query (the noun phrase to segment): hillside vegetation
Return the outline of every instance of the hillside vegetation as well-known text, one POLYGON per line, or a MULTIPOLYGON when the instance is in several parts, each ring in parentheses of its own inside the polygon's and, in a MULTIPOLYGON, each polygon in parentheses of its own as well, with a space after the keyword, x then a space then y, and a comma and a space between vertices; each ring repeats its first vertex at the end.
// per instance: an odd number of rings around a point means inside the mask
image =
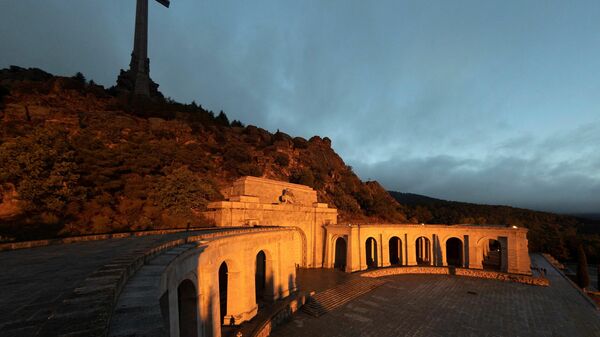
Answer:
POLYGON ((219 191, 241 176, 250 175, 309 185, 317 190, 319 200, 339 209, 340 222, 381 222, 513 224, 530 228, 530 247, 564 258, 576 251, 571 246, 578 240, 585 240, 591 259, 597 258, 600 246, 595 224, 590 225, 577 218, 510 208, 446 202, 412 203, 400 198, 398 203, 378 182, 362 182, 333 150, 329 139, 315 136, 307 140, 280 132, 272 133, 258 127, 229 120, 224 112, 214 113, 195 103, 181 104, 168 99, 159 101, 133 100, 119 94, 114 88, 106 89, 89 81, 81 74, 70 77, 56 77, 41 70, 13 67, 0 71, 0 242, 107 232, 211 225, 201 214, 208 202, 223 199, 219 191))
POLYGON ((56 77, 39 70, 11 67, 0 72, 0 83, 4 97, 0 128, 0 183, 2 199, 0 205, 0 234, 6 240, 18 240, 60 235, 70 235, 129 230, 210 225, 201 215, 208 202, 221 199, 220 190, 242 175, 258 176, 308 185, 318 190, 318 199, 339 209, 342 221, 377 221, 400 222, 406 221, 399 205, 378 183, 363 183, 333 150, 329 139, 316 136, 308 140, 281 132, 271 133, 255 126, 244 126, 238 121, 230 122, 224 112, 215 114, 196 104, 179 104, 168 99, 164 101, 133 101, 117 96, 113 89, 106 90, 78 74, 72 78, 56 77))

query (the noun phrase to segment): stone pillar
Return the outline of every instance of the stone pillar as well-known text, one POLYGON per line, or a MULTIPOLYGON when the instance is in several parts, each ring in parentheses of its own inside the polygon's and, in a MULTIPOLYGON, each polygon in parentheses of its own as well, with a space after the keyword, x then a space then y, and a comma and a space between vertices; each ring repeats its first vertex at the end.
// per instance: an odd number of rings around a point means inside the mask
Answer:
POLYGON ((441 245, 442 266, 448 266, 447 261, 447 249, 446 251, 447 239, 445 243, 444 241, 441 245))
POLYGON ((442 255, 440 246, 439 235, 435 234, 433 236, 433 261, 432 265, 435 266, 441 266, 442 264, 442 255))
POLYGON ((254 274, 247 271, 246 272, 236 271, 228 271, 227 315, 225 316, 224 325, 238 325, 253 318, 256 314, 258 310, 255 297, 255 285, 254 274))
POLYGON ((462 248, 463 252, 462 251, 463 256, 462 267, 467 268, 469 268, 470 264, 471 254, 470 244, 471 246, 469 235, 464 235, 463 238, 463 244, 462 248))
POLYGON ((348 238, 348 257, 347 261, 346 272, 352 272, 361 270, 364 264, 362 254, 363 249, 361 243, 360 232, 360 228, 357 226, 352 226, 348 238))
POLYGON ((134 94, 141 95, 149 96, 150 90, 149 65, 148 52, 148 0, 137 0, 134 42, 134 48, 131 56, 130 69, 131 72, 134 77, 134 94))
POLYGON ((406 242, 407 250, 407 265, 412 266, 413 266, 417 265, 416 254, 416 239, 412 238, 411 237, 410 242, 407 237, 407 244, 406 242))
POLYGON ((178 299, 178 293, 177 288, 173 288, 172 284, 169 284, 168 294, 169 310, 169 324, 170 336, 179 337, 179 313, 178 308, 179 310, 178 299))
POLYGON ((483 256, 480 251, 480 250, 477 245, 478 240, 472 239, 470 237, 468 246, 469 254, 469 262, 468 267, 470 268, 477 269, 481 269, 483 268, 482 263, 483 256))
POLYGON ((335 254, 336 254, 335 250, 336 240, 333 240, 333 235, 329 233, 325 230, 326 234, 325 235, 326 239, 325 242, 324 253, 325 261, 323 261, 323 268, 332 268, 334 267, 335 259, 335 254))
POLYGON ((384 241, 382 235, 380 235, 381 245, 381 253, 382 251, 381 258, 381 264, 379 264, 383 267, 386 267, 391 265, 390 261, 389 246, 389 241, 384 241))

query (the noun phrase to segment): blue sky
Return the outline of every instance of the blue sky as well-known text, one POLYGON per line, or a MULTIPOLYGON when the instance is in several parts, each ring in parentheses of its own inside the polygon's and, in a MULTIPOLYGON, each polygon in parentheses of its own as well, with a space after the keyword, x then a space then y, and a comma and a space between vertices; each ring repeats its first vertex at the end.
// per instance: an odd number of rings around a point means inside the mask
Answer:
MULTIPOLYGON (((187 103, 193 100, 212 110, 224 110, 232 119, 308 138, 315 134, 332 138, 334 148, 362 178, 379 180, 387 189, 424 194, 452 200, 509 205, 562 212, 600 212, 600 1, 358 1, 344 0, 312 1, 229 1, 173 0, 169 10, 154 2, 150 7, 150 43, 151 75, 165 95, 187 103)), ((0 2, 0 68, 10 65, 35 66, 57 74, 71 75, 78 71, 106 86, 114 84, 119 68, 127 68, 132 46, 135 0, 72 1, 68 0, 4 0, 0 2)))

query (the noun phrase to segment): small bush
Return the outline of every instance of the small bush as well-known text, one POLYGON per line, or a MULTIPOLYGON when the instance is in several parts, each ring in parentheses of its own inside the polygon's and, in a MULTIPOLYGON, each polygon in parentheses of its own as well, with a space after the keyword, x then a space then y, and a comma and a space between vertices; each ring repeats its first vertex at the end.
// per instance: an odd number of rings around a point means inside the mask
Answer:
POLYGON ((289 164, 290 160, 288 155, 284 153, 280 153, 280 152, 275 155, 275 163, 280 166, 283 167, 287 167, 289 164))

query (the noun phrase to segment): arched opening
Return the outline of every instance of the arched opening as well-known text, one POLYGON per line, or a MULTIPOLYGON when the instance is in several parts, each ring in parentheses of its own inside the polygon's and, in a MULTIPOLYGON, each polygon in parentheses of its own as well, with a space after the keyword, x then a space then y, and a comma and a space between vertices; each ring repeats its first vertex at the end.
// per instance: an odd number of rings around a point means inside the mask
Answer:
POLYGON ((497 270, 501 270, 502 262, 502 249, 501 245, 499 241, 494 239, 487 239, 483 244, 482 251, 483 249, 483 260, 482 264, 484 269, 497 270))
POLYGON ((377 253, 377 243, 375 239, 370 237, 366 241, 366 259, 367 267, 370 268, 375 268, 378 266, 377 253))
POLYGON ((180 283, 177 290, 178 296, 179 327, 179 335, 182 337, 197 337, 197 299, 195 286, 192 281, 186 279, 180 283))
POLYGON ((261 299, 262 300, 265 294, 266 284, 266 257, 265 253, 261 250, 256 256, 256 261, 255 284, 255 290, 256 300, 257 304, 261 299))
POLYGON ((416 239, 416 259, 418 265, 431 265, 431 244, 430 240, 426 237, 420 237, 416 239))
POLYGON ((345 271, 346 265, 347 245, 346 240, 342 237, 338 237, 335 242, 335 251, 334 268, 339 269, 343 271, 345 271))
POLYGON ((221 324, 224 324, 224 319, 227 314, 227 303, 228 297, 227 299, 228 287, 228 267, 226 263, 227 262, 223 262, 219 269, 219 290, 220 312, 221 324))
POLYGON ((447 266, 463 267, 463 244, 461 240, 457 238, 451 238, 446 241, 446 256, 447 266))
POLYGON ((400 238, 399 238, 395 236, 389 239, 389 260, 391 265, 401 265, 402 263, 402 246, 400 238))

